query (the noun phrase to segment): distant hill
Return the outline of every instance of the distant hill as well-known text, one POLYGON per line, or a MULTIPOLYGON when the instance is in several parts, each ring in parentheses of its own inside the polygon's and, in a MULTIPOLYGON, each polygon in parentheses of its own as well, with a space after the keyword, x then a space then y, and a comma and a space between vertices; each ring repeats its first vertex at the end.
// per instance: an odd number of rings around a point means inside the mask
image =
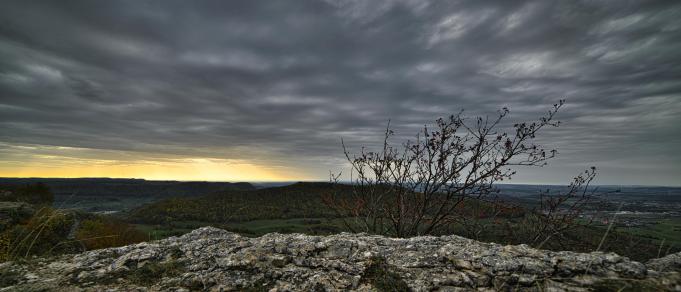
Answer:
POLYGON ((207 182, 157 181, 138 179, 89 178, 0 178, 0 185, 20 185, 31 184, 41 182, 49 186, 53 193, 58 196, 164 196, 168 197, 175 196, 184 196, 201 195, 228 190, 252 190, 256 188, 249 183, 245 182, 232 183, 226 182, 207 182))
POLYGON ((353 186, 345 184, 335 184, 319 182, 299 182, 290 185, 257 189, 258 190, 230 190, 204 196, 188 197, 178 197, 161 200, 131 210, 127 219, 132 222, 148 224, 166 224, 181 221, 220 222, 239 222, 268 219, 319 218, 334 218, 338 215, 330 208, 323 203, 324 195, 333 194, 352 194, 353 186))
POLYGON ((353 187, 346 185, 333 185, 329 183, 304 183, 300 182, 291 185, 253 190, 230 190, 205 196, 195 197, 181 197, 162 200, 134 209, 129 214, 129 221, 143 223, 168 223, 176 221, 193 221, 212 222, 245 221, 260 219, 315 218, 335 216, 334 212, 322 203, 323 195, 336 191, 351 192, 353 187))
POLYGON ((223 182, 193 182, 171 181, 155 181, 140 179, 85 178, 0 178, 0 189, 21 186, 40 182, 48 186, 54 195, 54 207, 60 209, 77 209, 90 212, 111 213, 129 210, 144 204, 173 197, 190 197, 222 192, 229 190, 247 191, 256 189, 251 183, 242 182, 235 183, 223 182))

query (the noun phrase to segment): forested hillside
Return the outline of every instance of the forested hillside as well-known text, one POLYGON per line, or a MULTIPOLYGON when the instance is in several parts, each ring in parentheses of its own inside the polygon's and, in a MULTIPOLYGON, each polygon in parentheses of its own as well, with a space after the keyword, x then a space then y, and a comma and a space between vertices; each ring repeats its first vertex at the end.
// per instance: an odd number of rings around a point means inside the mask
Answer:
POLYGON ((352 187, 345 185, 332 185, 328 183, 297 183, 292 185, 254 190, 230 190, 199 197, 185 197, 171 198, 137 208, 130 212, 129 220, 133 222, 160 224, 181 221, 228 222, 235 222, 268 219, 309 218, 324 218, 336 216, 332 210, 323 204, 322 197, 332 191, 352 192, 352 187))

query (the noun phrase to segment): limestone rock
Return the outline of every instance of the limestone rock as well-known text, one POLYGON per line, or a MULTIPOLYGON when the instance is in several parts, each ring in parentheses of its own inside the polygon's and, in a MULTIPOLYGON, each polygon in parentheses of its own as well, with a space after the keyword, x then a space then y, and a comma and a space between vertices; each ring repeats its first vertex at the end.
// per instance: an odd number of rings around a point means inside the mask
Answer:
POLYGON ((599 253, 554 252, 534 249, 524 245, 510 246, 479 242, 458 236, 418 237, 405 239, 389 238, 374 235, 345 233, 331 236, 310 236, 298 234, 268 234, 258 238, 249 238, 216 228, 204 227, 182 236, 122 247, 90 251, 80 254, 0 264, 4 287, 0 291, 242 291, 399 291, 403 290, 424 291, 535 291, 539 290, 554 291, 616 291, 620 289, 681 291, 681 254, 675 254, 643 264, 615 254, 599 253))

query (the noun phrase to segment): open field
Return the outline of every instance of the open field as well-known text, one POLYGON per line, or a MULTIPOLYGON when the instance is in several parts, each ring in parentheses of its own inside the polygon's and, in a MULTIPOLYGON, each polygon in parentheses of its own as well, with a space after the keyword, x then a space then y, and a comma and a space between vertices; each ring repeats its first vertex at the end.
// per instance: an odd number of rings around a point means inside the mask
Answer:
POLYGON ((653 224, 643 227, 628 227, 618 228, 619 231, 630 233, 644 237, 650 238, 654 240, 678 247, 681 247, 681 218, 670 218, 660 220, 653 224))

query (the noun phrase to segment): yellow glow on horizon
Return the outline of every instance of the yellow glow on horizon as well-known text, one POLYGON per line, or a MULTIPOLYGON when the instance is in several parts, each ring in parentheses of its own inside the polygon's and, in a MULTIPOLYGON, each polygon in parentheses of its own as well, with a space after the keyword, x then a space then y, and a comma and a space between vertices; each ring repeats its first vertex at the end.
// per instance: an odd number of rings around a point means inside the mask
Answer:
POLYGON ((129 162, 110 160, 80 159, 76 161, 65 160, 58 157, 43 157, 24 163, 14 163, 0 162, 0 177, 50 177, 57 178, 98 177, 125 178, 140 178, 152 180, 216 181, 275 181, 306 180, 305 176, 296 171, 258 165, 244 161, 213 159, 183 159, 156 161, 129 162))
POLYGON ((294 181, 311 180, 311 174, 295 167, 275 163, 276 157, 264 152, 255 153, 246 151, 249 149, 231 149, 227 152, 240 153, 244 157, 256 157, 260 159, 192 157, 185 155, 86 148, 28 144, 15 144, 0 142, 0 177, 33 177, 56 178, 100 177, 121 178, 139 178, 151 180, 214 181, 294 181))

